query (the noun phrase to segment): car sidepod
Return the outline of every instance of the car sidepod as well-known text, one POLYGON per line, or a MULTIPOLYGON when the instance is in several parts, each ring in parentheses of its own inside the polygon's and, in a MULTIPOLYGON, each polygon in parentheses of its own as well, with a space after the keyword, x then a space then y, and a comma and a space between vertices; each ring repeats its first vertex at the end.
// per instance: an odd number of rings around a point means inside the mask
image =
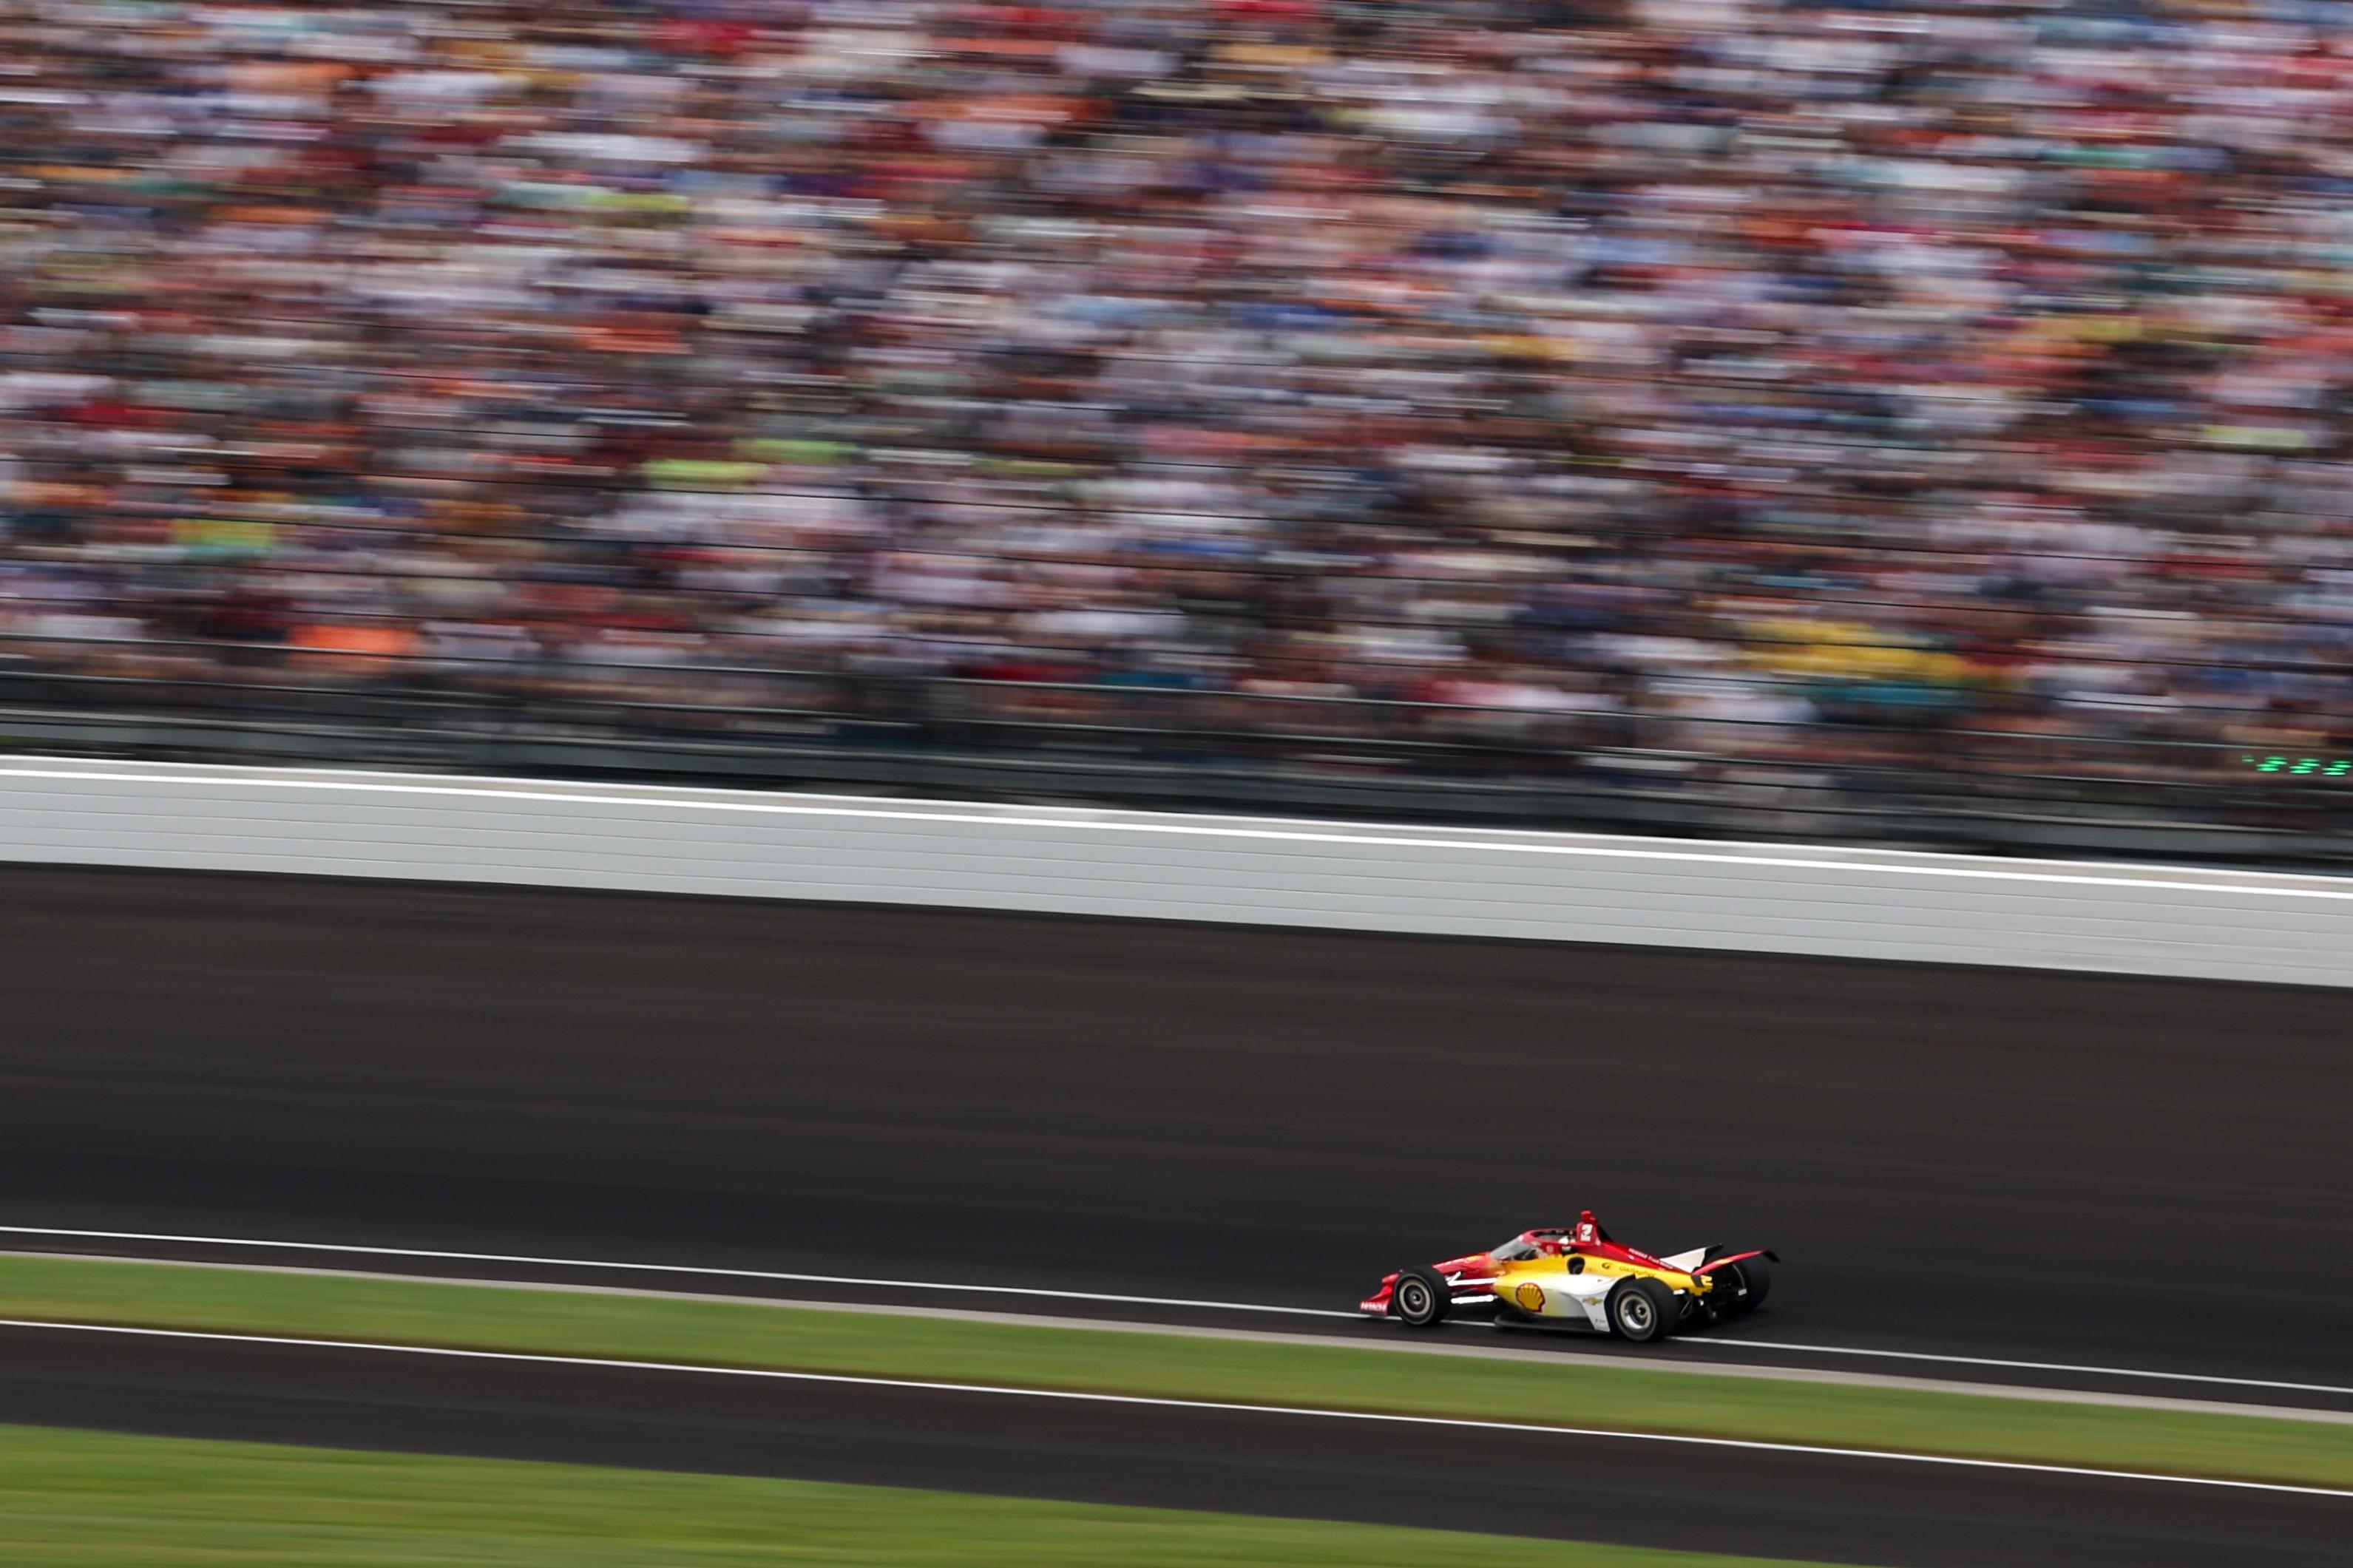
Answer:
POLYGON ((1567 1321, 1603 1331, 1609 1328, 1604 1304, 1616 1278, 1605 1275, 1565 1272, 1521 1276, 1496 1282, 1494 1293, 1500 1306, 1514 1317, 1567 1321))

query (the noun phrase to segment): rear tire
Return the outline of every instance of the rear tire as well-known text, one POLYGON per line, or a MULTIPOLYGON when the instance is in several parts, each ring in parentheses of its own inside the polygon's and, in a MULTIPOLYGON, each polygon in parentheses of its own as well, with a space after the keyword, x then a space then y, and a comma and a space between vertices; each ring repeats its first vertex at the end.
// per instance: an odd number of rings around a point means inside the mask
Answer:
POLYGON ((1663 1339, 1672 1329, 1681 1314, 1682 1304, 1672 1289, 1653 1279, 1628 1277, 1612 1288, 1606 1300, 1606 1313, 1610 1328, 1618 1336, 1631 1342, 1645 1343, 1663 1339))
POLYGON ((1726 1283, 1735 1287, 1730 1298, 1718 1308, 1718 1316, 1727 1318, 1746 1313, 1763 1303, 1770 1289, 1770 1270, 1767 1258, 1760 1255, 1726 1267, 1715 1272, 1719 1289, 1710 1295, 1720 1293, 1726 1283))
POLYGON ((1391 1290, 1390 1315, 1407 1327, 1419 1329, 1433 1328, 1445 1319, 1452 1302, 1450 1284, 1436 1269, 1418 1265, 1400 1270, 1391 1290))

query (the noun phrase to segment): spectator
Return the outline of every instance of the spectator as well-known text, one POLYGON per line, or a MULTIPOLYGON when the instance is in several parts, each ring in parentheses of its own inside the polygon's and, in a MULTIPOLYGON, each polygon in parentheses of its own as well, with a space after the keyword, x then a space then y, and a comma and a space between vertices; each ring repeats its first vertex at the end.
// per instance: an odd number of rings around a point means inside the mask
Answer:
POLYGON ((2343 202, 2353 176, 2353 30, 2322 0, 2125 0, 2097 6, 1898 0, 1853 8, 1778 0, 1100 0, 1051 4, 776 0, 306 6, 0 4, 0 645, 19 668, 227 684, 400 685, 723 710, 761 692, 759 673, 956 675, 1009 683, 988 711, 1083 717, 1141 690, 1209 694, 1163 721, 1289 735, 1384 733, 1561 751, 1609 740, 1739 765, 1923 757, 1957 773, 2200 773, 2221 746, 2343 739, 2353 570, 2353 288, 2343 202))

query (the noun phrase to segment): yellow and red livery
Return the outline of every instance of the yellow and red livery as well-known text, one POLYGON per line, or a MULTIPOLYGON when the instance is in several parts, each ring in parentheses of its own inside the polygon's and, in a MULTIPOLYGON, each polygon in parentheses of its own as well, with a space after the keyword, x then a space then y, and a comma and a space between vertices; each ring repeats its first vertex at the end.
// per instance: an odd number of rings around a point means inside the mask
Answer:
POLYGON ((1662 1257, 1617 1243, 1587 1210, 1573 1227, 1531 1229, 1493 1249, 1390 1273, 1358 1310, 1416 1328, 1434 1327, 1459 1308, 1493 1309, 1497 1321, 1588 1327, 1639 1342, 1654 1341, 1692 1321, 1719 1321, 1761 1305, 1769 1289, 1773 1253, 1761 1248, 1736 1251, 1713 1246, 1662 1257))

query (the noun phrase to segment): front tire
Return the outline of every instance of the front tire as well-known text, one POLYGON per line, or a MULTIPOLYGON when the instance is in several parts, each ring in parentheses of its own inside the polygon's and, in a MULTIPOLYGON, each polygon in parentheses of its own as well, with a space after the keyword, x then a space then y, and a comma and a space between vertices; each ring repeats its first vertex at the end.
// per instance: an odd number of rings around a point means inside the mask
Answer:
POLYGON ((1400 1270, 1392 1288, 1389 1310, 1392 1317, 1407 1327, 1419 1329, 1433 1328, 1444 1320, 1451 1304, 1451 1286, 1436 1269, 1419 1266, 1400 1270))
POLYGON ((1628 1277, 1612 1288, 1606 1300, 1606 1314, 1613 1332, 1633 1343, 1653 1342, 1667 1336, 1680 1316, 1681 1305, 1672 1289, 1654 1279, 1628 1277))

